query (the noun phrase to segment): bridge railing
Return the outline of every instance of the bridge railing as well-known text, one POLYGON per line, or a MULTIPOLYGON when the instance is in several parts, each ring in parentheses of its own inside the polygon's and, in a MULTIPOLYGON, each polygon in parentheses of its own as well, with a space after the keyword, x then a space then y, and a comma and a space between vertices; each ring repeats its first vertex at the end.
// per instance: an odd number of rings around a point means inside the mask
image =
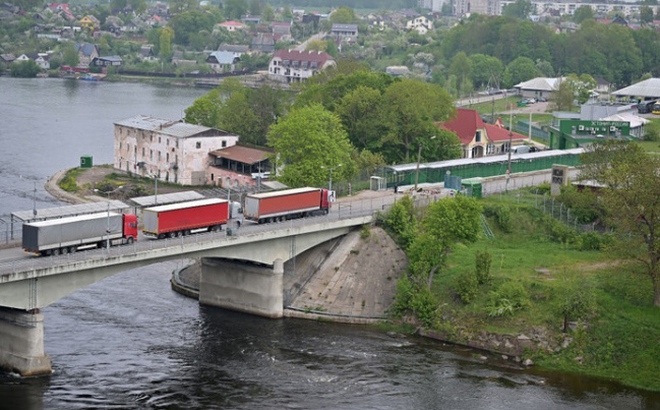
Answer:
POLYGON ((230 229, 224 229, 220 231, 202 233, 159 240, 142 239, 132 244, 107 248, 84 250, 75 253, 48 257, 27 256, 13 260, 0 262, 0 274, 22 272, 54 265, 62 265, 94 259, 102 259, 141 252, 145 252, 174 246, 223 240, 229 241, 233 238, 260 234, 265 232, 297 227, 327 221, 334 221, 369 215, 388 208, 394 202, 394 198, 375 198, 369 199, 335 203, 330 212, 325 215, 265 224, 244 223, 239 229, 234 225, 230 225, 230 229))

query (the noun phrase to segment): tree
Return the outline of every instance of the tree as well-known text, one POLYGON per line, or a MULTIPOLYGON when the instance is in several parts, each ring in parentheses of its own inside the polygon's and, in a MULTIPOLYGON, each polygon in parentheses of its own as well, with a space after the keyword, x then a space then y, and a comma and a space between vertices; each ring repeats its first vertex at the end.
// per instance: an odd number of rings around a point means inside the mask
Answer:
POLYGON ((160 30, 159 43, 159 57, 161 61, 168 61, 172 58, 173 54, 172 45, 172 40, 174 37, 174 30, 170 27, 166 27, 160 30))
POLYGON ((471 243, 477 240, 481 228, 480 223, 481 207, 475 199, 460 195, 455 197, 446 198, 432 203, 429 207, 426 214, 421 222, 421 234, 417 236, 410 246, 409 255, 411 267, 414 276, 426 279, 428 289, 430 289, 434 275, 438 270, 445 265, 447 256, 453 247, 460 243, 471 243))
POLYGON ((381 137, 386 131, 381 92, 376 89, 363 86, 358 86, 356 89, 342 98, 337 106, 335 111, 341 120, 346 130, 349 139, 354 146, 360 149, 366 149, 377 152, 381 149, 382 145, 381 137))
POLYGON ((68 65, 72 67, 76 67, 79 63, 79 54, 74 45, 73 42, 65 42, 60 44, 60 49, 62 53, 62 60, 63 64, 68 65))
POLYGON ((502 13, 504 16, 508 16, 523 19, 527 19, 532 12, 533 8, 532 3, 527 0, 516 0, 515 3, 512 3, 505 6, 502 13))
POLYGON ((35 61, 30 59, 23 61, 14 61, 10 66, 10 70, 12 77, 17 77, 30 78, 35 77, 42 70, 35 61))
POLYGON ((452 58, 449 69, 449 73, 456 76, 457 80, 457 97, 460 98, 462 97, 461 91, 463 86, 466 82, 470 75, 471 71, 471 63, 465 52, 459 52, 452 58))
POLYGON ((574 104, 575 97, 575 93, 573 88, 570 82, 565 81, 561 81, 557 90, 552 94, 553 109, 559 111, 570 111, 574 104))
POLYGON ((504 71, 504 66, 498 58, 482 54, 472 54, 469 57, 471 67, 470 78, 477 89, 480 89, 486 86, 493 89, 499 89, 504 71))
POLYGON ((588 5, 582 5, 575 10, 573 17, 573 21, 578 24, 582 23, 585 20, 594 18, 594 13, 592 7, 588 5))
POLYGON ((436 134, 437 130, 435 123, 447 120, 454 112, 454 106, 448 93, 442 88, 437 85, 410 79, 405 79, 391 84, 383 95, 383 101, 388 130, 384 140, 385 150, 383 154, 388 162, 410 161, 411 155, 423 141, 436 134))
POLYGON ((309 185, 314 186, 324 186, 331 171, 333 180, 343 180, 350 176, 355 170, 355 166, 351 156, 353 149, 339 118, 335 115, 318 104, 308 106, 292 110, 286 117, 281 117, 276 123, 271 126, 268 138, 268 143, 275 151, 276 163, 285 165, 279 180, 290 186, 297 187, 309 185))
POLYGON ((660 306, 660 158, 648 154, 637 144, 614 140, 590 146, 582 156, 581 178, 595 181, 602 185, 602 198, 607 214, 607 221, 615 228, 613 232, 617 239, 615 249, 621 255, 638 263, 643 267, 643 271, 652 281, 654 298, 653 303, 656 308, 660 306))
POLYGON ((330 14, 329 19, 332 24, 350 24, 356 21, 354 10, 348 7, 340 7, 330 14))
POLYGON ((645 5, 641 7, 640 12, 640 20, 642 24, 649 24, 653 23, 654 14, 652 8, 648 6, 645 5))
POLYGON ((191 106, 184 110, 184 122, 192 124, 196 124, 218 129, 220 125, 220 110, 223 104, 221 93, 219 88, 215 88, 204 95, 196 99, 191 106))
POLYGON ((237 20, 241 18, 241 16, 246 14, 248 10, 249 6, 246 0, 227 0, 224 4, 223 10, 226 18, 229 19, 233 19, 237 20))
POLYGON ((529 80, 540 75, 540 73, 533 60, 527 57, 518 57, 507 65, 504 75, 504 82, 507 88, 509 88, 521 82, 529 80))

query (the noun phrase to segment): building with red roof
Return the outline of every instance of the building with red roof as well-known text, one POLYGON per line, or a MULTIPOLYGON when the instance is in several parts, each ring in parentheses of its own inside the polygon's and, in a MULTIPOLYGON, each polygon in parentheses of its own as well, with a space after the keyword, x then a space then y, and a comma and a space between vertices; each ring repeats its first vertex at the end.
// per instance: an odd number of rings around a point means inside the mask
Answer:
POLYGON ((505 127, 500 117, 494 124, 485 123, 477 111, 471 109, 457 108, 455 117, 443 123, 436 123, 440 128, 453 132, 458 136, 461 142, 463 154, 463 158, 477 158, 494 155, 500 155, 509 151, 510 145, 514 147, 518 145, 522 145, 530 142, 530 138, 521 134, 515 132, 511 132, 505 127))
POLYGON ((289 50, 276 50, 269 64, 269 77, 274 80, 288 83, 297 82, 301 82, 328 67, 336 65, 334 58, 325 52, 289 50))

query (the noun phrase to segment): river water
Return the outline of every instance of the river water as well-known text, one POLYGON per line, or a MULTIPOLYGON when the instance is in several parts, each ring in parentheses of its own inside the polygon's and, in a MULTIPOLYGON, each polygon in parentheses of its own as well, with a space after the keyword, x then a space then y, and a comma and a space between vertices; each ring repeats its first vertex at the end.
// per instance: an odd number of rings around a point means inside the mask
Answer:
MULTIPOLYGON (((184 262, 171 262, 124 272, 76 292, 43 309, 45 316, 45 347, 52 360, 53 373, 50 377, 27 379, 0 372, 0 409, 423 409, 660 409, 660 395, 633 390, 598 380, 520 370, 490 357, 485 364, 473 352, 417 338, 392 335, 365 328, 297 320, 270 320, 202 306, 195 301, 173 292, 169 286, 170 273, 184 262)), ((95 164, 112 162, 112 122, 140 114, 176 120, 203 90, 120 83, 87 83, 46 79, 20 80, 0 77, 0 195, 0 215, 32 208, 35 180, 37 184, 37 208, 58 205, 43 189, 43 181, 60 169, 76 166, 81 155, 93 155, 95 164)))

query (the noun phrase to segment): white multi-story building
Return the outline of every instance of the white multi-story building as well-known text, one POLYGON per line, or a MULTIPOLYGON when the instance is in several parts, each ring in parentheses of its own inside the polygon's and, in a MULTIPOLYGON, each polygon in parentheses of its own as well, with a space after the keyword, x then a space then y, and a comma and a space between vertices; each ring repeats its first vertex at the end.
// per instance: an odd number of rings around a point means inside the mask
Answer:
POLYGON ((269 77, 274 80, 290 83, 303 81, 330 66, 336 65, 334 58, 325 52, 288 50, 277 50, 270 61, 269 66, 269 77))
POLYGON ((114 123, 114 168, 144 176, 183 185, 204 185, 211 182, 206 180, 207 170, 214 159, 208 154, 212 151, 235 145, 240 137, 222 130, 176 121, 160 119, 140 115, 114 123))

